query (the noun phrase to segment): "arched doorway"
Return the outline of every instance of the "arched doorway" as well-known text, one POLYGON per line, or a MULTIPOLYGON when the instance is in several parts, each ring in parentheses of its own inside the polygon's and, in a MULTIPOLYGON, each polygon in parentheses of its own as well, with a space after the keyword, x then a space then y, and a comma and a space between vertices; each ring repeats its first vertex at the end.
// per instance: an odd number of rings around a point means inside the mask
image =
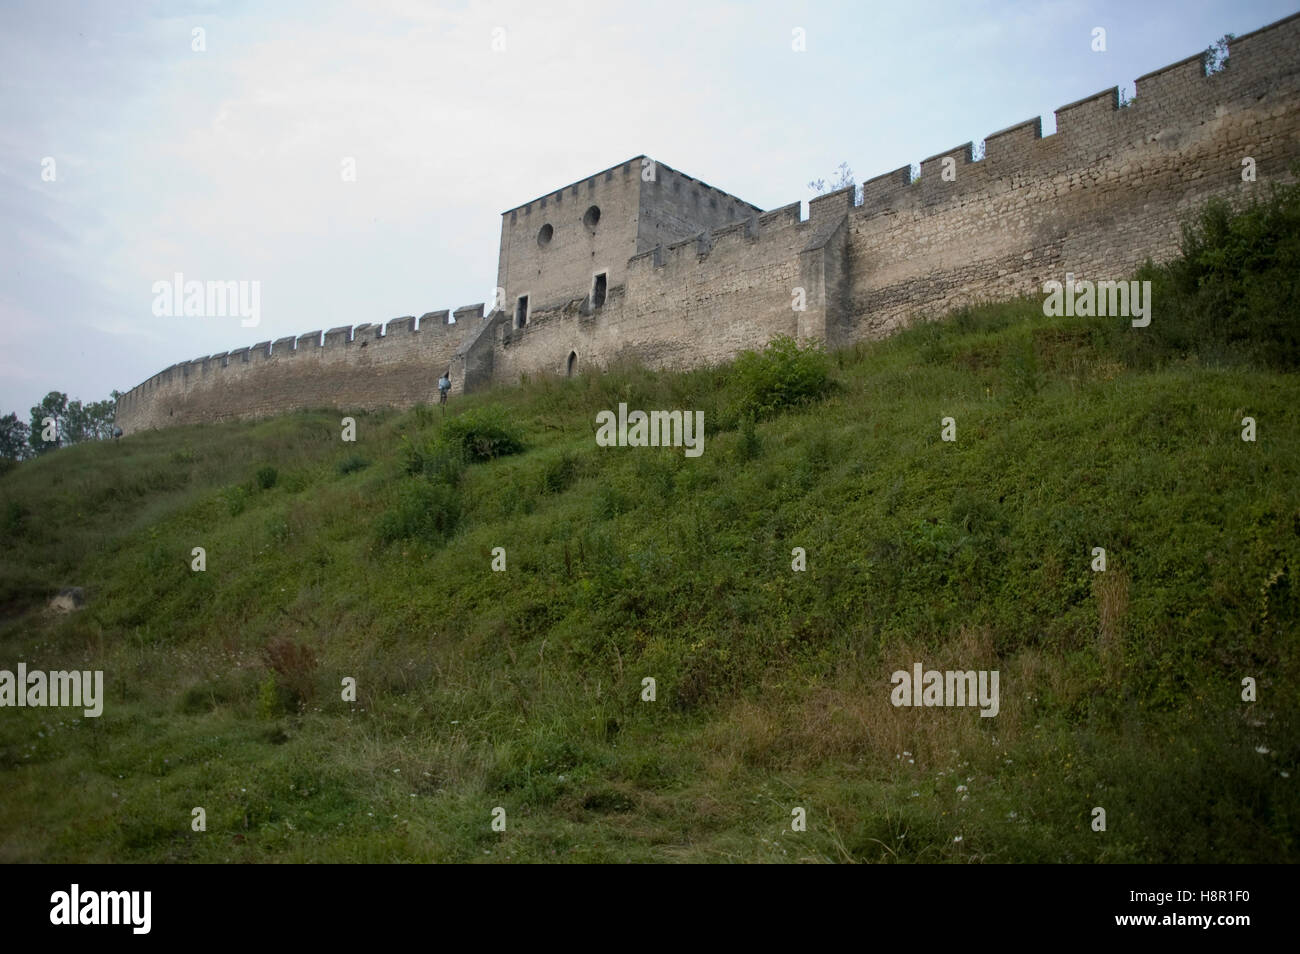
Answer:
POLYGON ((577 366, 577 353, 572 351, 568 357, 566 375, 571 378, 575 373, 577 366))

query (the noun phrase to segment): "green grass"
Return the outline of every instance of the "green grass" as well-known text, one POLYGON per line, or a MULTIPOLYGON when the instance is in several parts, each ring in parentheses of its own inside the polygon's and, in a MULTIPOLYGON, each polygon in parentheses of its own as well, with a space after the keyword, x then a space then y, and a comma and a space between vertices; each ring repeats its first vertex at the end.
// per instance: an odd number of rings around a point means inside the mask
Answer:
POLYGON ((1157 359, 1124 320, 1043 318, 1038 300, 974 309, 824 358, 784 348, 778 359, 799 381, 786 388, 756 361, 680 374, 628 369, 530 385, 404 413, 357 414, 357 442, 340 440, 342 411, 309 411, 260 422, 186 427, 60 450, 0 475, 0 667, 104 669, 107 701, 99 720, 65 708, 0 710, 0 861, 739 861, 1086 862, 1297 861, 1300 820, 1296 571, 1300 566, 1300 394, 1295 373, 1247 358, 1167 346, 1157 359), (891 707, 889 675, 912 664, 1001 671, 1001 713, 891 707), (597 447, 595 415, 623 401, 634 409, 704 409, 706 450, 597 447), (87 608, 55 618, 40 608, 64 585, 86 588, 87 608), (940 441, 941 418, 956 419, 957 443, 940 441), (1259 681, 1258 702, 1240 700, 1245 676, 1259 681), (807 809, 807 832, 790 831, 792 808, 807 809), (1258 421, 1258 442, 1240 440, 1245 415, 1258 421), (207 832, 190 831, 192 808, 207 810, 207 832), (807 550, 807 572, 791 572, 792 548, 807 550), (1095 546, 1107 549, 1106 573, 1090 570, 1095 546), (191 571, 193 547, 205 548, 206 572, 191 571), (1095 806, 1106 809, 1107 831, 1090 829, 1095 806), (656 679, 657 700, 641 701, 643 678, 656 679), (508 813, 505 833, 490 828, 496 806, 508 813), (356 701, 340 698, 344 677, 356 679, 356 701))

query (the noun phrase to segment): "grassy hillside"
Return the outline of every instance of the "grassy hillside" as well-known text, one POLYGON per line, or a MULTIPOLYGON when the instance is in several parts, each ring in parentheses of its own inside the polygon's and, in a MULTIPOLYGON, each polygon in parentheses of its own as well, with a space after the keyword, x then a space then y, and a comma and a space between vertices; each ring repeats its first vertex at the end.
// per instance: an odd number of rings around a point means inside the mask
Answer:
POLYGON ((357 442, 341 441, 340 410, 151 433, 52 453, 0 476, 0 667, 104 669, 107 701, 98 720, 69 709, 0 709, 0 859, 7 861, 1295 861, 1300 855, 1300 665, 1296 573, 1300 563, 1300 388, 1293 370, 1222 336, 1181 337, 1207 282, 1169 269, 1148 271, 1161 293, 1150 330, 1117 319, 1043 318, 1040 299, 966 311, 830 358, 789 352, 688 374, 622 369, 566 381, 541 381, 436 408, 356 417, 357 442), (1000 670, 1002 710, 892 707, 889 675, 919 661, 928 668, 1000 670), (703 409, 705 450, 596 447, 594 415, 625 401, 632 409, 703 409), (62 617, 40 609, 54 589, 85 586, 89 605, 62 617), (1245 676, 1259 680, 1258 702, 1240 700, 1245 676), (941 418, 955 418, 957 442, 940 441, 941 418), (1258 441, 1241 440, 1243 416, 1257 420, 1258 441), (1091 570, 1093 546, 1107 549, 1107 571, 1091 570), (191 571, 192 548, 206 548, 207 571, 191 571), (206 809, 207 832, 191 831, 192 808, 206 809), (791 831, 793 808, 807 809, 807 831, 791 831), (792 572, 792 548, 806 549, 807 571, 792 572), (343 678, 356 678, 357 701, 341 700, 343 678), (643 677, 656 679, 657 700, 641 701, 643 677), (1095 806, 1106 809, 1106 832, 1089 827, 1095 806), (490 827, 496 806, 506 809, 506 832, 490 827), (506 570, 492 571, 495 547, 505 548, 506 570))

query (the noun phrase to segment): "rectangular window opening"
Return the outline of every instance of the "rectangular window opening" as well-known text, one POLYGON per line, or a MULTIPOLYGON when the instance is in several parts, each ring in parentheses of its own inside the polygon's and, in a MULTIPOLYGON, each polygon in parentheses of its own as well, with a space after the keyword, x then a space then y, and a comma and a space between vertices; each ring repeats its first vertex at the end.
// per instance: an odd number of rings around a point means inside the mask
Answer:
POLYGON ((594 308, 602 307, 606 300, 607 282, 607 273, 601 273, 595 276, 592 297, 592 304, 594 308))
POLYGON ((527 324, 528 312, 528 295, 518 297, 515 320, 515 328, 521 328, 527 324))

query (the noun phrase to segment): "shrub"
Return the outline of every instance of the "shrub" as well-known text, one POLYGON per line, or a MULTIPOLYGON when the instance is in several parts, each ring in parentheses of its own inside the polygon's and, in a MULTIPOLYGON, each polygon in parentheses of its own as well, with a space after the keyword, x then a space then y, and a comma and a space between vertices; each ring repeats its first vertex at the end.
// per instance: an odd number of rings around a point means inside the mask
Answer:
POLYGON ((468 462, 481 462, 522 452, 524 446, 519 429, 509 418, 505 409, 499 406, 490 406, 471 410, 447 421, 440 434, 438 443, 448 448, 458 448, 468 462))
POLYGON ((1300 182, 1283 186, 1273 185, 1267 199, 1254 198, 1237 212, 1222 199, 1211 200, 1183 229, 1181 257, 1162 266, 1145 265, 1135 277, 1152 282, 1152 322, 1140 335, 1126 335, 1131 357, 1148 361, 1194 353, 1207 357, 1243 360, 1282 370, 1300 368, 1300 182))
POLYGON ((461 513, 459 500, 454 489, 444 483, 416 482, 404 487, 397 503, 381 515, 377 523, 377 534, 381 543, 387 544, 403 539, 416 539, 435 544, 443 543, 453 534, 459 522, 461 513))
POLYGON ((257 706, 259 717, 267 720, 275 718, 288 710, 288 703, 286 691, 278 683, 274 674, 270 673, 259 685, 258 701, 257 706))
POLYGON ((276 485, 278 478, 278 473, 276 468, 270 465, 266 465, 259 468, 256 473, 256 484, 263 490, 268 490, 272 488, 276 485))
POLYGON ((312 475, 307 469, 296 469, 286 474, 279 482, 279 486, 283 487, 289 493, 299 493, 307 488, 312 482, 312 475))
POLYGON ((829 360, 824 351, 815 343, 802 347, 790 336, 779 336, 767 344, 762 352, 745 351, 735 362, 732 380, 737 408, 741 418, 749 414, 761 420, 783 409, 815 401, 826 395, 832 387, 829 371, 829 360))
MULTIPOLYGON (((275 686, 282 692, 281 699, 290 711, 298 709, 315 695, 313 677, 317 664, 315 654, 309 646, 285 637, 279 637, 270 641, 263 650, 265 660, 274 677, 275 686)), ((267 691, 264 683, 259 698, 259 711, 267 706, 267 691)))
POLYGON ((415 445, 406 436, 402 436, 402 454, 405 472, 412 476, 423 476, 435 483, 439 483, 454 488, 458 486, 465 467, 463 453, 459 447, 449 447, 439 441, 434 441, 422 448, 415 445))
POLYGON ((237 516, 245 510, 249 495, 248 487, 241 484, 226 488, 222 491, 222 495, 226 501, 230 516, 237 516))

